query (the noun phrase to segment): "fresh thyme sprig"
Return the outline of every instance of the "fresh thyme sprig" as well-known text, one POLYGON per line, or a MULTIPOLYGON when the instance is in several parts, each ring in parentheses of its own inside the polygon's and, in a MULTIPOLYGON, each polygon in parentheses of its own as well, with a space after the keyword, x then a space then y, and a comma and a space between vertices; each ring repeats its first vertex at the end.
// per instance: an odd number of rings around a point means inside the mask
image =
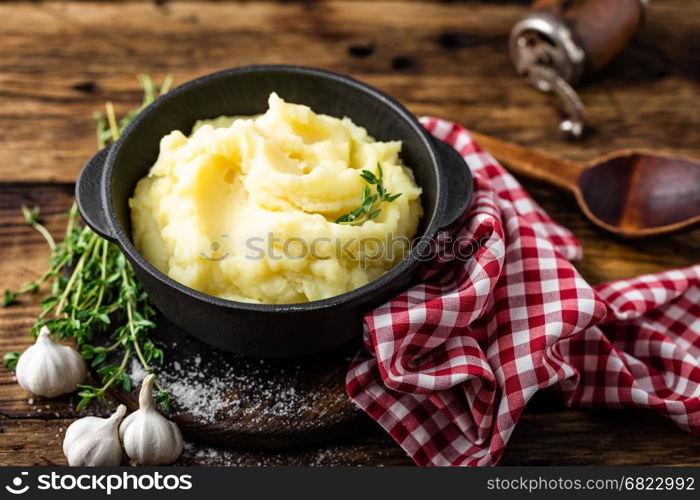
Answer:
MULTIPOLYGON (((26 222, 37 230, 46 240, 51 250, 49 270, 37 279, 24 285, 17 291, 4 291, 3 306, 11 305, 21 294, 36 293, 45 282, 51 282, 50 295, 42 300, 40 313, 31 331, 35 337, 42 326, 46 326, 55 337, 74 340, 84 359, 88 360, 99 374, 101 386, 81 385, 78 394, 81 398, 76 409, 82 409, 94 400, 107 404, 105 394, 110 387, 119 386, 130 392, 133 384, 126 367, 131 357, 135 356, 146 371, 152 373, 154 364, 163 364, 163 353, 149 337, 155 312, 146 294, 136 280, 132 268, 115 245, 101 238, 89 228, 79 224, 77 208, 74 203, 68 214, 67 225, 64 240, 57 244, 39 220, 39 209, 22 207, 26 222), (118 363, 111 363, 116 355, 118 363)), ((123 129, 141 110, 169 88, 172 78, 166 78, 161 86, 155 85, 147 73, 139 77, 144 93, 142 105, 117 121, 112 103, 106 103, 106 114, 96 113, 97 142, 100 148, 118 139, 123 129)), ((171 397, 159 384, 156 401, 166 409, 170 409, 171 397)), ((11 369, 15 368, 20 353, 11 352, 4 355, 4 365, 11 369)))
POLYGON ((375 205, 378 201, 380 206, 382 202, 391 202, 398 198, 403 193, 393 194, 387 192, 383 183, 383 171, 379 162, 377 162, 377 175, 368 170, 362 170, 360 176, 369 184, 364 188, 362 200, 359 206, 352 211, 336 219, 335 223, 351 223, 362 222, 376 218, 381 212, 381 206, 375 209, 375 205), (370 185, 376 185, 376 193, 372 195, 370 185))

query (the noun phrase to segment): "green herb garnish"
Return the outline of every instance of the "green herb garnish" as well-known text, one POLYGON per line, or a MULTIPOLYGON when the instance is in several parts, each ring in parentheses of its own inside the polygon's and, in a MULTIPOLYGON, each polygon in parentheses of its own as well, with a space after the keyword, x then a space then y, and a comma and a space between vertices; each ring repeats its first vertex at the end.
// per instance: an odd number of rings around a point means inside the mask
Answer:
MULTIPOLYGON (((50 283, 50 295, 42 300, 40 314, 32 328, 32 334, 36 337, 41 327, 46 326, 56 338, 73 339, 84 358, 90 362, 100 376, 100 386, 82 385, 78 394, 81 398, 76 408, 80 410, 96 399, 107 405, 105 394, 110 387, 120 386, 129 392, 133 384, 126 365, 134 354, 148 374, 153 372, 153 365, 163 363, 163 353, 149 337, 155 312, 146 294, 136 280, 132 268, 115 245, 103 239, 87 227, 79 225, 77 208, 74 203, 68 214, 67 225, 63 241, 57 244, 39 220, 39 209, 22 207, 26 221, 44 237, 52 251, 48 271, 37 279, 24 285, 17 291, 4 291, 3 306, 11 305, 19 295, 37 292, 46 281, 50 283), (112 363, 115 355, 118 362, 112 363)), ((97 141, 100 148, 118 139, 124 127, 133 120, 137 113, 170 87, 170 76, 158 88, 147 73, 139 77, 144 93, 142 105, 117 121, 112 104, 106 103, 106 114, 96 113, 94 117, 97 123, 97 141)), ((166 409, 170 409, 171 397, 159 384, 156 401, 166 409)), ((4 358, 5 366, 14 370, 19 353, 7 353, 4 358)))
POLYGON ((6 353, 3 357, 3 363, 6 368, 10 370, 15 370, 18 361, 20 356, 20 353, 16 351, 12 351, 6 353))
POLYGON ((362 170, 360 175, 368 184, 363 191, 363 196, 360 205, 352 211, 336 219, 335 223, 351 223, 362 222, 376 218, 381 212, 381 207, 375 208, 375 203, 391 202, 398 198, 403 193, 393 194, 387 192, 383 183, 383 171, 379 162, 377 165, 377 175, 367 170, 362 170), (370 185, 376 185, 376 190, 375 194, 371 193, 370 185))

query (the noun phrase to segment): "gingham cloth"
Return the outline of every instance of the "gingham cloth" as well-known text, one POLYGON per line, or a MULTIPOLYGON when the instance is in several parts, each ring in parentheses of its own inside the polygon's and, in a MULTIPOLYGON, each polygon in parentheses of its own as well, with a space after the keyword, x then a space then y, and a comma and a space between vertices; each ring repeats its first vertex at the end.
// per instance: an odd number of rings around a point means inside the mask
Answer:
POLYGON ((581 247, 571 233, 551 220, 511 175, 475 144, 462 126, 429 117, 422 124, 435 136, 446 141, 465 157, 474 175, 474 202, 452 233, 454 247, 471 259, 445 255, 423 266, 423 281, 365 316, 364 350, 354 358, 345 381, 349 397, 379 423, 419 465, 496 465, 528 400, 539 390, 552 386, 568 405, 594 407, 646 407, 663 414, 687 431, 700 435, 700 265, 596 286, 588 285, 569 261, 581 257, 581 247))

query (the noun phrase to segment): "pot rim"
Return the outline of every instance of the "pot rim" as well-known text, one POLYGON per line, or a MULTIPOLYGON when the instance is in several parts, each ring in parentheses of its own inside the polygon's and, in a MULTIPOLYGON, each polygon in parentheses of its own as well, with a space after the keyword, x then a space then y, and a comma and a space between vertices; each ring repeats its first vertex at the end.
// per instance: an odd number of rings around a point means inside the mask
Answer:
POLYGON ((105 202, 107 223, 117 245, 130 261, 162 283, 193 299, 218 307, 255 312, 280 313, 294 313, 320 311, 344 305, 356 305, 375 295, 397 278, 413 270, 419 262, 417 257, 436 236, 441 229, 440 222, 441 215, 445 212, 447 203, 447 188, 444 177, 440 174, 439 156, 432 138, 412 113, 390 96, 349 76, 315 68, 293 65, 254 65, 228 69, 208 74, 186 82, 158 98, 140 112, 137 116, 125 129, 118 140, 110 148, 102 174, 103 195, 105 202), (419 242, 413 246, 409 255, 380 277, 356 289, 325 299, 301 303, 283 304, 264 304, 235 301, 203 293, 178 282, 159 270, 144 258, 137 249, 117 218, 112 195, 112 184, 115 161, 124 142, 151 112, 182 94, 212 80, 226 78, 231 75, 271 71, 285 73, 305 74, 328 79, 364 92, 382 103, 410 125, 427 151, 436 170, 436 207, 422 234, 416 236, 412 239, 419 242))

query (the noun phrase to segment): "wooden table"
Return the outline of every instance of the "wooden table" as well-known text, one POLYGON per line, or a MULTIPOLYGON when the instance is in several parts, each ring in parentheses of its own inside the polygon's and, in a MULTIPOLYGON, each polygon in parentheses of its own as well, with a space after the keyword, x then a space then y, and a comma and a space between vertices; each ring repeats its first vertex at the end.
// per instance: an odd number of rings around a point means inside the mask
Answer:
MULTIPOLYGON (((33 278, 46 267, 47 249, 39 236, 21 222, 20 204, 40 205, 49 227, 57 234, 62 222, 53 216, 70 206, 75 175, 96 147, 91 114, 107 100, 114 101, 119 113, 131 108, 141 99, 135 75, 150 67, 156 79, 171 73, 178 83, 221 68, 260 63, 298 63, 349 73, 395 96, 418 115, 432 114, 455 120, 477 130, 574 159, 585 159, 615 148, 642 147, 666 149, 700 157, 700 2, 661 0, 651 2, 648 24, 626 53, 580 92, 596 130, 581 143, 566 143, 555 134, 557 118, 552 99, 533 90, 514 74, 506 50, 507 33, 529 1, 309 1, 295 2, 43 2, 0 3, 0 274, 3 288, 13 288, 33 278)), ((644 411, 567 411, 546 391, 529 405, 510 442, 502 464, 700 464, 700 439, 690 437, 662 418, 644 411)), ((700 230, 642 241, 623 241, 600 231, 583 219, 570 197, 529 182, 525 185, 554 218, 573 230, 585 247, 585 258, 576 266, 592 284, 698 262, 700 230)), ((70 399, 32 400, 14 383, 10 372, 0 369, 0 465, 63 464, 62 432, 75 416, 70 399)), ((335 446, 294 452, 223 451, 189 445, 182 463, 253 464, 408 464, 407 456, 379 431, 335 446)), ((23 300, 19 305, 0 310, 0 352, 25 349, 29 341, 26 333, 38 309, 37 300, 23 300)))

